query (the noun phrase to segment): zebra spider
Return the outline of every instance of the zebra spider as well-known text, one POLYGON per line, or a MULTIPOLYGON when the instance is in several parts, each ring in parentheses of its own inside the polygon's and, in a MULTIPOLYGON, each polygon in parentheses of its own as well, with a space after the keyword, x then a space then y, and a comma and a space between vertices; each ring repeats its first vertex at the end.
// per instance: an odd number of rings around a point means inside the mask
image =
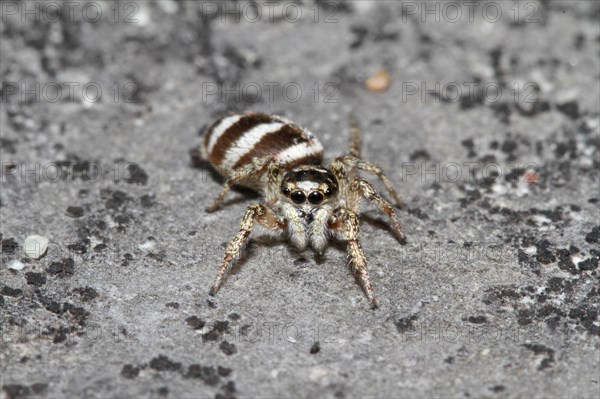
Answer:
POLYGON ((370 182, 357 176, 357 171, 365 171, 377 175, 400 208, 403 204, 380 167, 360 159, 360 131, 357 121, 351 117, 351 138, 348 154, 331 160, 327 168, 323 166, 323 147, 316 137, 309 131, 281 117, 259 113, 237 113, 219 119, 205 131, 200 151, 203 158, 225 177, 224 186, 220 194, 207 210, 211 212, 216 210, 232 186, 239 185, 261 192, 265 201, 248 206, 242 218, 240 229, 228 245, 209 294, 215 295, 218 291, 228 268, 244 246, 255 222, 268 229, 278 233, 287 233, 290 241, 298 250, 303 250, 310 245, 319 255, 323 253, 331 236, 346 242, 349 257, 360 284, 374 309, 377 305, 369 277, 365 255, 359 241, 359 206, 362 198, 367 198, 389 217, 393 231, 400 243, 406 240, 391 204, 378 193, 370 182))

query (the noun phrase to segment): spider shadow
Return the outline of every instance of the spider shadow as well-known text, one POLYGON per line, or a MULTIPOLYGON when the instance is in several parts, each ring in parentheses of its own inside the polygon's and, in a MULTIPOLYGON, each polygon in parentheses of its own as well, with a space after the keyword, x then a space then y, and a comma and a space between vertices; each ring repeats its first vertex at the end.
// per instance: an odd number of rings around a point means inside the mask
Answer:
POLYGON ((396 235, 388 222, 383 219, 382 218, 363 213, 360 217, 361 221, 363 221, 368 224, 379 229, 384 230, 389 234, 401 245, 405 245, 407 244, 406 240, 402 241, 399 241, 396 235))
MULTIPOLYGON (((193 169, 202 170, 201 182, 207 182, 208 177, 217 182, 222 186, 225 184, 225 179, 210 163, 210 162, 202 158, 199 147, 195 147, 190 150, 190 165, 193 169)), ((243 195, 224 201, 220 204, 220 208, 244 202, 248 199, 258 200, 260 196, 257 192, 249 188, 243 187, 239 185, 234 185, 230 190, 243 195)))
POLYGON ((257 261, 263 260, 265 264, 272 263, 273 259, 281 259, 281 254, 277 255, 280 252, 275 249, 279 247, 285 248, 285 242, 282 238, 278 238, 270 235, 259 235, 253 238, 249 238, 247 243, 242 250, 238 258, 234 260, 232 265, 223 282, 223 286, 226 283, 227 275, 234 275, 240 272, 250 259, 257 261))

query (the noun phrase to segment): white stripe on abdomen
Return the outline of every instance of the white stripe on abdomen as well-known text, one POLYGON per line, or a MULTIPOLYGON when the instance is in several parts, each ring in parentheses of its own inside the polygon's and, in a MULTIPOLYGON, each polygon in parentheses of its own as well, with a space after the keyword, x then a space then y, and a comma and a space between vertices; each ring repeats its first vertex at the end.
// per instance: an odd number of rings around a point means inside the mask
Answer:
POLYGON ((314 139, 309 143, 304 143, 298 144, 291 146, 277 155, 277 159, 282 163, 286 164, 311 155, 315 155, 320 153, 324 150, 321 144, 318 140, 314 139))
POLYGON ((226 130, 236 123, 243 117, 246 115, 238 114, 224 118, 218 125, 213 128, 208 145, 207 152, 209 154, 211 154, 217 141, 223 134, 226 130))
POLYGON ((227 170, 232 168, 237 162, 240 159, 245 155, 253 150, 256 144, 265 136, 271 133, 278 131, 285 123, 274 122, 273 123, 263 124, 256 126, 241 136, 229 149, 226 153, 221 165, 221 167, 227 170))

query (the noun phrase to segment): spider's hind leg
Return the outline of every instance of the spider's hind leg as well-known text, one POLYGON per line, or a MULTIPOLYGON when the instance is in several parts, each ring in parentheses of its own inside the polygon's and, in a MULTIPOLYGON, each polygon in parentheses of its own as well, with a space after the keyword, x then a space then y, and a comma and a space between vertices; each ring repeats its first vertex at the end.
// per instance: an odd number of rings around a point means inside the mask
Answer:
POLYGON ((350 155, 349 155, 336 158, 336 159, 351 169, 356 169, 371 173, 377 175, 387 190, 394 200, 398 208, 402 208, 404 204, 402 200, 393 187, 391 183, 383 171, 380 167, 372 163, 350 155))
POLYGON ((362 146, 361 139, 361 130, 357 118, 352 114, 349 115, 350 131, 350 143, 348 151, 348 155, 353 157, 360 158, 361 144, 362 146))
POLYGON ((337 161, 345 165, 348 170, 347 173, 350 179, 354 179, 356 176, 356 170, 360 170, 377 175, 384 185, 389 193, 393 198, 398 208, 402 208, 404 205, 402 200, 393 187, 391 183, 381 168, 373 163, 363 160, 361 156, 361 130, 357 118, 351 113, 349 117, 350 127, 350 142, 347 155, 336 158, 333 162, 337 161))

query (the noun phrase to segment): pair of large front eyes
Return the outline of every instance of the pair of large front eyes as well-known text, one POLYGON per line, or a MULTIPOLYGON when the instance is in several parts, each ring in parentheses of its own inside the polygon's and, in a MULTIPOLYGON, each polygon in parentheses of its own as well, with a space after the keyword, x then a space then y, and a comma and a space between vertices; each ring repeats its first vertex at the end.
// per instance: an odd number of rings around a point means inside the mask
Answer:
MULTIPOLYGON (((303 192, 298 190, 291 193, 290 198, 293 202, 297 204, 301 204, 305 202, 307 198, 303 192)), ((317 204, 321 203, 324 197, 323 194, 318 191, 311 191, 308 196, 308 201, 312 204, 317 204)))

